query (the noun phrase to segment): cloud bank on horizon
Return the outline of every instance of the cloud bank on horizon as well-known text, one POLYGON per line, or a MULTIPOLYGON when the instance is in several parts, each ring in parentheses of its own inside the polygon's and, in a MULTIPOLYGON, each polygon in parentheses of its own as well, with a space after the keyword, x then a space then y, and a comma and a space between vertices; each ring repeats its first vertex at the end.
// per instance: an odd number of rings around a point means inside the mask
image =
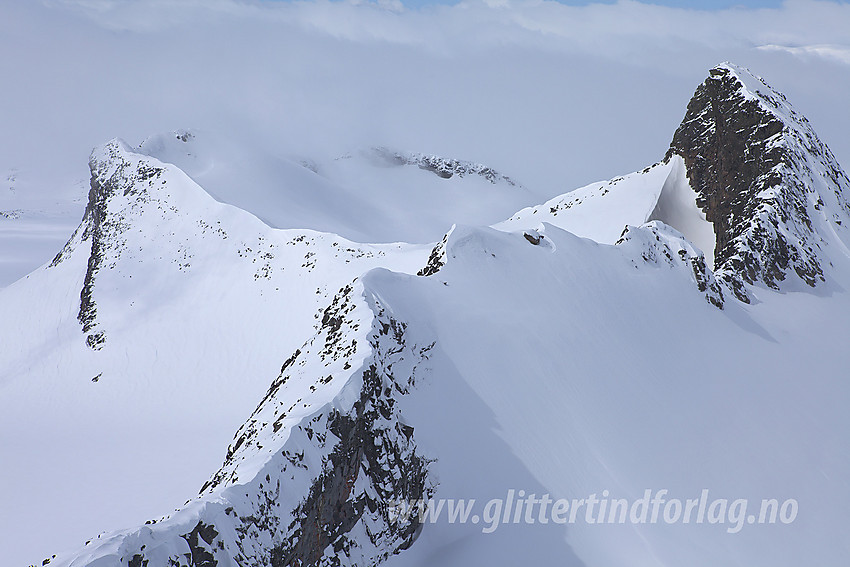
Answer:
MULTIPOLYGON (((457 35, 465 27, 488 31, 498 25, 510 32, 497 40, 511 42, 531 39, 527 34, 552 34, 543 43, 597 49, 599 44, 587 40, 597 35, 602 40, 619 37, 633 41, 667 40, 677 38, 726 46, 767 44, 794 47, 813 45, 833 45, 838 48, 850 49, 850 34, 846 26, 850 13, 850 3, 843 0, 761 0, 742 2, 731 0, 706 0, 690 2, 679 0, 644 1, 638 0, 597 1, 591 0, 558 1, 554 0, 461 0, 449 6, 425 1, 420 8, 399 0, 182 0, 176 2, 163 0, 42 0, 45 5, 78 11, 106 28, 140 32, 160 30, 191 22, 207 24, 224 17, 236 26, 259 20, 300 25, 350 39, 395 41, 403 43, 419 43, 436 39, 483 43, 497 39, 492 33, 457 35)), ((619 43, 610 47, 631 52, 640 45, 619 43)))
POLYGON ((691 94, 710 67, 726 59, 747 67, 783 92, 806 114, 843 164, 850 164, 850 143, 844 134, 850 127, 845 101, 850 84, 850 4, 823 0, 787 0, 776 8, 729 8, 704 11, 625 0, 576 6, 545 0, 470 0, 412 10, 395 0, 360 1, 194 0, 48 0, 6 3, 0 9, 0 50, 4 90, 0 92, 6 136, 0 139, 0 173, 15 170, 18 178, 39 185, 63 183, 69 172, 84 180, 89 149, 117 135, 136 145, 151 134, 186 127, 216 130, 267 142, 286 154, 329 154, 377 144, 486 162, 516 177, 542 195, 552 195, 620 171, 629 172, 661 158, 691 94))

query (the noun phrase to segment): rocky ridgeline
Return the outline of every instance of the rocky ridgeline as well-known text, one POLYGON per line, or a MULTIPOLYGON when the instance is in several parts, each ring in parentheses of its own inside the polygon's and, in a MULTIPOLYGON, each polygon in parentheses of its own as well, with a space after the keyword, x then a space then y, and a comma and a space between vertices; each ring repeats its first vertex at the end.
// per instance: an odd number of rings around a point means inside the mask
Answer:
POLYGON ((373 149, 375 156, 389 164, 405 166, 415 166, 423 170, 428 171, 444 179, 449 179, 455 176, 462 178, 468 176, 480 176, 492 184, 503 183, 511 186, 522 187, 519 183, 507 176, 483 164, 459 160, 433 155, 418 153, 403 153, 392 151, 386 148, 380 147, 373 149))
POLYGON ((831 224, 839 232, 844 233, 850 209, 844 195, 850 188, 850 182, 827 147, 819 140, 806 119, 797 113, 783 96, 747 71, 727 63, 711 70, 708 78, 698 87, 676 132, 666 157, 680 154, 686 165, 688 178, 698 197, 697 203, 714 227, 716 236, 715 267, 718 276, 742 301, 750 302, 749 294, 743 284, 762 284, 775 290, 791 274, 813 287, 824 281, 825 248, 829 247, 823 237, 825 224, 831 224))
MULTIPOLYGON (((434 343, 416 344, 407 337, 405 324, 395 317, 357 281, 344 287, 323 312, 314 336, 284 362, 280 373, 251 417, 238 431, 220 470, 202 487, 200 495, 175 514, 146 522, 143 527, 87 542, 84 565, 98 560, 131 567, 215 567, 222 564, 249 567, 342 566, 375 565, 412 545, 422 529, 418 516, 398 520, 393 514, 389 503, 431 498, 436 485, 429 477, 429 460, 417 450, 414 427, 402 419, 398 399, 408 394, 425 368, 434 343), (323 388, 336 390, 335 401, 330 401, 323 388), (349 363, 356 358, 363 360, 356 368, 349 363)), ((57 563, 65 566, 71 558, 60 558, 57 563)))

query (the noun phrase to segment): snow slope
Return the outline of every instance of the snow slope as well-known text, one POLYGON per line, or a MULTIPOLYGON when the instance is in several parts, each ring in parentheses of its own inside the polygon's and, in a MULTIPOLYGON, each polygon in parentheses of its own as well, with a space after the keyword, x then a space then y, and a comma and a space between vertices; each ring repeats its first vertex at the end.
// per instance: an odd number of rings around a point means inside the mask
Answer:
MULTIPOLYGON (((601 246, 547 225, 536 247, 521 234, 484 229, 456 229, 446 244, 447 263, 435 274, 425 278, 377 270, 364 277, 364 288, 350 290, 339 345, 371 328, 373 357, 399 357, 380 366, 379 379, 397 401, 382 431, 392 431, 400 416, 426 459, 435 497, 489 500, 515 489, 567 498, 608 492, 636 500, 647 487, 665 487, 680 498, 693 497, 704 488, 728 498, 796 497, 802 509, 818 510, 789 525, 753 526, 729 535, 727 523, 716 525, 505 525, 493 534, 484 534, 478 525, 427 524, 412 547, 387 562, 391 565, 465 565, 472 561, 510 565, 533 556, 537 562, 597 565, 771 565, 788 561, 838 565, 847 551, 840 538, 849 462, 829 450, 846 429, 847 384, 835 370, 840 361, 842 322, 850 309, 847 298, 773 294, 753 308, 736 303, 721 312, 695 294, 687 271, 642 259, 632 244, 601 246), (794 331, 800 319, 785 313, 788 300, 809 313, 808 338, 800 342, 794 331), (798 350, 825 350, 821 357, 801 357, 798 350), (412 380, 405 389, 394 390, 399 375, 412 380), (418 370, 424 344, 428 352, 424 375, 418 370), (705 345, 712 345, 712 363, 704 363, 705 345), (812 446, 812 435, 824 443, 812 446)), ((364 387, 371 361, 356 351, 330 364, 309 349, 329 345, 325 329, 289 362, 305 361, 304 368, 275 382, 263 403, 244 427, 221 474, 226 486, 208 493, 171 518, 91 544, 80 565, 100 556, 113 565, 139 555, 155 564, 167 557, 201 553, 191 544, 191 531, 214 525, 216 534, 200 545, 220 563, 261 564, 273 557, 292 557, 293 525, 307 529, 310 477, 330 463, 329 449, 344 454, 345 437, 327 423, 328 415, 354 413, 351 402, 364 387), (356 370, 340 391, 337 371, 347 359, 356 370), (326 372, 333 376, 326 389, 308 391, 326 372), (247 471, 248 480, 228 472, 247 471)), ((393 533, 381 516, 380 475, 387 463, 364 460, 343 500, 351 502, 358 522, 336 540, 331 526, 324 558, 365 565, 398 549, 398 536, 370 539, 380 529, 393 533), (378 512, 366 512, 370 494, 378 512)), ((330 509, 334 477, 323 479, 330 509)), ((403 467, 388 480, 409 478, 411 469, 403 467)), ((390 495, 411 497, 390 483, 390 495)))
POLYGON ((627 242, 615 247, 599 246, 548 226, 541 234, 550 245, 532 246, 522 235, 476 230, 448 241, 446 266, 429 278, 374 273, 381 295, 407 319, 431 330, 442 360, 423 389, 422 405, 404 411, 422 448, 433 447, 439 496, 476 497, 481 501, 504 496, 509 488, 568 498, 582 498, 608 490, 613 497, 640 498, 646 488, 667 488, 671 497, 694 498, 704 488, 728 498, 798 498, 801 512, 797 522, 788 526, 745 526, 739 534, 727 534, 728 525, 592 525, 582 522, 557 530, 537 525, 539 539, 527 540, 527 526, 503 526, 493 534, 481 534, 478 525, 427 527, 412 549, 389 564, 408 565, 489 563, 506 565, 529 560, 544 564, 572 564, 564 548, 564 538, 584 565, 841 565, 848 550, 841 533, 843 509, 849 495, 845 480, 850 464, 839 450, 848 424, 844 409, 849 393, 842 371, 842 344, 849 303, 845 292, 828 298, 802 293, 760 295, 761 304, 750 307, 728 302, 722 312, 695 294, 686 271, 640 260, 640 249, 627 242), (479 441, 495 431, 503 447, 494 451, 479 441), (475 403, 454 402, 453 391, 470 391, 475 403), (440 400, 440 420, 433 420, 432 400, 440 400))

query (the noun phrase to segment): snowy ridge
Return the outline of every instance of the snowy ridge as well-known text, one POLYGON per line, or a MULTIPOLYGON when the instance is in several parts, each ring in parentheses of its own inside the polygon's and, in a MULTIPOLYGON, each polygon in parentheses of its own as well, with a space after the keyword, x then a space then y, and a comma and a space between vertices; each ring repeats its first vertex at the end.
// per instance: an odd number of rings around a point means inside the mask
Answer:
POLYGON ((428 478, 428 461, 416 452, 413 427, 404 422, 394 400, 413 387, 434 345, 407 344, 404 323, 398 322, 358 281, 343 288, 325 312, 316 334, 288 359, 260 405, 237 434, 221 470, 203 487, 201 495, 176 514, 147 522, 145 526, 88 542, 84 552, 50 561, 50 565, 157 565, 182 566, 213 565, 271 566, 376 564, 411 545, 421 529, 416 516, 404 522, 390 516, 387 502, 430 497, 434 489, 428 478))
POLYGON ((672 166, 668 164, 656 164, 641 171, 588 185, 558 196, 540 205, 523 209, 504 221, 493 226, 499 230, 516 230, 535 226, 542 222, 547 222, 580 236, 611 245, 616 242, 627 224, 640 225, 647 221, 655 208, 665 182, 672 172, 672 166))
MULTIPOLYGON (((716 234, 715 263, 719 278, 732 288, 739 299, 749 302, 750 294, 742 284, 760 284, 777 290, 790 274, 812 288, 825 281, 831 263, 847 256, 848 228, 850 208, 845 196, 850 190, 850 181, 829 150, 817 137, 807 120, 795 111, 785 97, 746 70, 727 63, 713 68, 690 102, 684 119, 674 136, 666 159, 679 154, 684 160, 689 180, 697 195, 697 203, 714 225, 716 234)), ((790 283, 783 288, 795 289, 790 283)))
MULTIPOLYGON (((227 443, 266 392, 282 361, 301 345, 338 288, 377 265, 413 274, 425 264, 430 246, 356 244, 336 235, 304 230, 274 230, 243 210, 216 202, 178 168, 138 153, 116 139, 93 153, 91 199, 82 223, 53 262, 2 291, 0 309, 18 324, 0 327, 0 379, 10 400, 18 400, 5 416, 11 423, 28 423, 37 415, 37 423, 19 434, 38 440, 44 459, 60 454, 70 470, 88 467, 107 471, 117 463, 135 463, 113 482, 91 474, 75 482, 74 493, 91 502, 91 518, 105 516, 118 500, 125 501, 126 517, 151 517, 182 503, 221 462, 227 443), (61 431, 69 421, 92 430, 90 441, 72 450, 60 434, 41 438, 39 431, 61 431), (164 483, 167 487, 132 504, 126 500, 126 484, 164 483), (169 472, 174 464, 178 467, 197 462, 194 472, 169 472), (101 434, 105 423, 114 434, 101 434)), ((126 519, 109 526, 88 527, 80 538, 127 523, 126 519)), ((37 468, 45 476, 53 467, 42 461, 37 468)))
POLYGON ((262 294, 282 291, 280 285, 287 285, 286 268, 297 268, 299 280, 316 272, 324 272, 313 279, 324 284, 314 294, 327 299, 334 283, 327 280, 328 271, 339 270, 357 275, 360 261, 377 265, 375 260, 403 248, 399 245, 371 246, 357 245, 335 236, 306 230, 274 231, 242 211, 215 202, 178 169, 134 152, 123 142, 115 140, 92 153, 91 163, 92 179, 88 205, 81 225, 49 267, 54 268, 84 243, 90 247, 78 318, 90 347, 100 349, 107 338, 98 318, 97 288, 119 289, 121 294, 162 293, 161 282, 164 277, 179 278, 181 273, 206 272, 229 261, 241 264, 262 294), (157 262, 167 274, 134 273, 141 264, 158 254, 157 262), (97 286, 98 280, 106 270, 114 270, 121 283, 111 281, 109 286, 97 286), (246 223, 249 234, 230 236, 227 230, 228 224, 246 223), (293 256, 303 252, 301 266, 296 266, 293 256))

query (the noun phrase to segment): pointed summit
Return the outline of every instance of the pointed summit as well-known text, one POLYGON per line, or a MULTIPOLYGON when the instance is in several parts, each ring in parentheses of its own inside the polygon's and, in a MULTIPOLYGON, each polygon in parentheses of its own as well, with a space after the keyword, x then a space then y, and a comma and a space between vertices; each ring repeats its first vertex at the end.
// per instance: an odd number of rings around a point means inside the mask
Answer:
POLYGON ((724 62, 710 70, 708 78, 699 86, 688 105, 686 115, 675 133, 666 157, 681 156, 686 166, 688 180, 697 195, 697 204, 714 225, 716 240, 714 264, 718 276, 730 286, 741 300, 750 300, 743 284, 761 284, 779 290, 781 282, 795 277, 813 288, 825 280, 824 271, 830 260, 829 240, 850 240, 846 232, 850 211, 845 196, 850 189, 850 182, 827 147, 819 139, 806 119, 795 111, 785 97, 747 70, 724 62))

